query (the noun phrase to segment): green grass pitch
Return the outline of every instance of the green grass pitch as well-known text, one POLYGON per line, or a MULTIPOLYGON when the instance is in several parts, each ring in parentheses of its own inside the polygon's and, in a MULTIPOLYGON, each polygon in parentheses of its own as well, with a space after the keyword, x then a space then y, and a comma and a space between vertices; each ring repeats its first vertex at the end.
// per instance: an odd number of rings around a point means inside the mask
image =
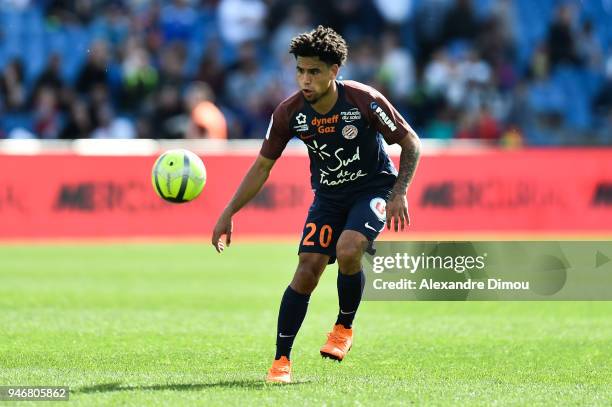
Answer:
POLYGON ((235 244, 219 256, 209 244, 12 245, 0 246, 0 385, 63 385, 71 387, 70 405, 175 405, 552 405, 612 405, 612 303, 564 302, 484 303, 363 302, 357 317, 354 347, 342 364, 321 358, 318 351, 338 312, 335 288, 336 265, 327 270, 311 300, 309 311, 293 350, 295 385, 269 386, 262 382, 273 357, 278 304, 296 265, 296 243, 235 244))

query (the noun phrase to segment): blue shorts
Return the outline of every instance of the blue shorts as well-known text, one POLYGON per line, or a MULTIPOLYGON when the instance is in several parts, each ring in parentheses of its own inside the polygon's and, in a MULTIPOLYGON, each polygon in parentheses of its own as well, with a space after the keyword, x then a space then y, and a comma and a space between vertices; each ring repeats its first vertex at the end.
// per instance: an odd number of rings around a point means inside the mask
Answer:
POLYGON ((340 235, 345 230, 352 230, 362 233, 369 240, 371 249, 372 243, 384 228, 386 223, 386 217, 385 206, 391 192, 391 188, 382 188, 367 192, 363 192, 347 202, 340 202, 324 198, 316 195, 308 213, 299 247, 298 253, 320 253, 330 256, 329 264, 334 263, 336 258, 336 245, 340 235))

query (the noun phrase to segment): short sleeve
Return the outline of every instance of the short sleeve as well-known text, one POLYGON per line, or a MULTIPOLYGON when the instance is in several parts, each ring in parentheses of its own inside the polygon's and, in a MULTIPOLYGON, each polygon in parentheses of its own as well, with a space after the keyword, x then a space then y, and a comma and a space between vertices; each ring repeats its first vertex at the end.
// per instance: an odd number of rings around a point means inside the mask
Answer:
POLYGON ((381 133, 388 144, 394 144, 400 141, 407 135, 414 132, 410 126, 406 121, 390 102, 379 92, 376 91, 371 94, 371 99, 369 105, 372 123, 379 133, 381 133))
POLYGON ((267 158, 275 160, 278 159, 284 150, 288 142, 292 137, 288 127, 289 119, 287 116, 286 110, 280 106, 275 109, 272 115, 270 121, 260 152, 261 155, 267 158))

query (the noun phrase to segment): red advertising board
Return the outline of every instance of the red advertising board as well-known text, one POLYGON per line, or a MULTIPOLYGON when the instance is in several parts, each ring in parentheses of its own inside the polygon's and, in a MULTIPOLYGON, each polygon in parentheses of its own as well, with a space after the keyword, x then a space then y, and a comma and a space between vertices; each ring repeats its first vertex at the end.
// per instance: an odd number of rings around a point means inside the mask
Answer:
MULTIPOLYGON (((45 155, 25 156, 1 155, 0 160, 0 239, 38 238, 206 236, 210 234, 216 218, 232 195, 255 156, 225 155, 202 156, 208 170, 208 180, 204 192, 196 201, 184 204, 166 203, 156 196, 151 184, 150 173, 155 157, 119 157, 64 155, 45 155)), ((466 154, 446 154, 423 157, 409 195, 412 232, 441 233, 484 232, 597 233, 612 233, 612 150, 573 149, 569 150, 527 150, 512 152, 494 151, 466 154)), ((279 159, 264 189, 235 219, 235 236, 299 235, 312 197, 309 182, 308 157, 299 155, 287 155, 279 159)))

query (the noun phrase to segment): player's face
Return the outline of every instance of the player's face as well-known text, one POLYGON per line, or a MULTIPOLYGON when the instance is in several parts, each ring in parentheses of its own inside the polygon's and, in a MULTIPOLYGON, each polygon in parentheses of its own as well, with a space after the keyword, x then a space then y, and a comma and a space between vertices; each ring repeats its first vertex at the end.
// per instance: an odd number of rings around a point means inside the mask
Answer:
POLYGON ((317 57, 305 57, 297 56, 296 76, 299 87, 305 99, 311 104, 315 104, 330 91, 332 82, 335 80, 338 72, 338 64, 329 65, 322 61, 317 57))

